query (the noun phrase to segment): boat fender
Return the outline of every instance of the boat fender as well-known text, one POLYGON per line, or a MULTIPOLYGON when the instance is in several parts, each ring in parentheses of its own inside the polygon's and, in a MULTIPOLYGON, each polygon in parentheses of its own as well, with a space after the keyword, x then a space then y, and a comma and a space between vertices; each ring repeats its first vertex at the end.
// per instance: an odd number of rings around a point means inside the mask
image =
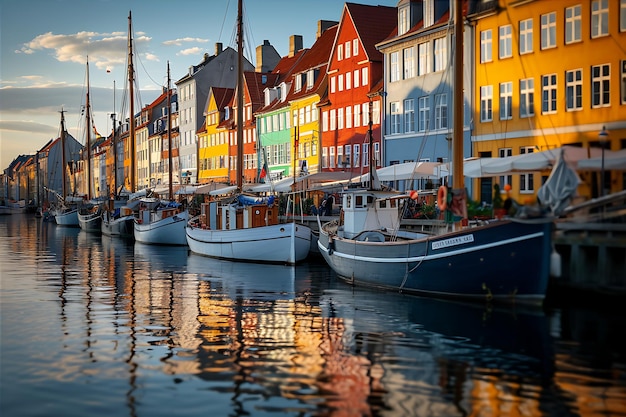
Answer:
POLYGON ((447 209, 447 187, 443 185, 439 187, 437 194, 437 204, 441 212, 447 209))
POLYGON ((331 255, 334 251, 334 245, 335 247, 334 241, 331 235, 329 235, 328 246, 328 254, 331 255))
POLYGON ((553 248, 550 257, 550 274, 552 277, 559 278, 561 277, 561 267, 562 269, 561 257, 559 253, 553 248))

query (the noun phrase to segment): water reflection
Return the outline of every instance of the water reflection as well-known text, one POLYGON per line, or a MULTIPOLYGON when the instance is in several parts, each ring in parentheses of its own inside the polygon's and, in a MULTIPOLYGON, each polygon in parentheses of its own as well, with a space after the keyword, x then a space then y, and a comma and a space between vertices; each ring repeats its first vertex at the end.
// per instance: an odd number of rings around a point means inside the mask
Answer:
POLYGON ((339 281, 323 263, 308 263, 294 267, 221 261, 188 253, 186 248, 144 245, 43 223, 0 220, 0 248, 22 269, 18 272, 2 263, 2 358, 3 414, 39 415, 42 404, 49 415, 221 415, 399 415, 462 416, 521 415, 540 416, 624 414, 626 347, 620 338, 624 315, 576 310, 536 311, 458 303, 353 288, 339 281))

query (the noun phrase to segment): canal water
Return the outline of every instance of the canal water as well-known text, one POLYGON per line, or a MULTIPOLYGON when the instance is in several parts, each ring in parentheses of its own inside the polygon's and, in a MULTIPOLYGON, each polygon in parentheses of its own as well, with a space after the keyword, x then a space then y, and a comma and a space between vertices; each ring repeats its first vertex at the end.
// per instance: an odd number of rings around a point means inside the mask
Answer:
POLYGON ((586 307, 573 303, 530 310, 458 303, 354 288, 338 280, 321 260, 293 267, 226 262, 189 254, 185 248, 148 246, 45 223, 27 214, 0 217, 1 291, 0 416, 61 416, 291 416, 626 416, 626 314, 623 308, 586 307))

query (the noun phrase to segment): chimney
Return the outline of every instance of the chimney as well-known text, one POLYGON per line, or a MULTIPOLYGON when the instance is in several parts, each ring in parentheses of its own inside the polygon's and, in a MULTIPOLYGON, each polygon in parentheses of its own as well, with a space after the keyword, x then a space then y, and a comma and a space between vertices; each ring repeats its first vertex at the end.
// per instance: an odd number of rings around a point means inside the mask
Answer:
POLYGON ((335 21, 325 20, 319 20, 318 22, 318 26, 316 35, 316 39, 317 39, 328 29, 333 26, 338 25, 339 22, 335 21))
POLYGON ((292 35, 289 39, 289 57, 292 57, 303 48, 303 40, 302 35, 292 35))
POLYGON ((262 45, 257 46, 256 51, 256 64, 255 71, 261 73, 271 72, 277 65, 281 58, 276 49, 272 46, 268 40, 264 40, 262 45))
POLYGON ((223 50, 223 44, 220 42, 219 42, 215 44, 215 56, 218 56, 223 50))

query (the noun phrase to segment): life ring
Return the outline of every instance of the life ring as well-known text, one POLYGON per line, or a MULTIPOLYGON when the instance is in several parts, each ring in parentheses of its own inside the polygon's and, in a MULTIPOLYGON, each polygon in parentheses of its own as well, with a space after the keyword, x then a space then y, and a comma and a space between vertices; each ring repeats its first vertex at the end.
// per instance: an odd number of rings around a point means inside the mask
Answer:
POLYGON ((440 186, 437 193, 437 204, 441 212, 447 209, 447 187, 443 186, 440 186))

